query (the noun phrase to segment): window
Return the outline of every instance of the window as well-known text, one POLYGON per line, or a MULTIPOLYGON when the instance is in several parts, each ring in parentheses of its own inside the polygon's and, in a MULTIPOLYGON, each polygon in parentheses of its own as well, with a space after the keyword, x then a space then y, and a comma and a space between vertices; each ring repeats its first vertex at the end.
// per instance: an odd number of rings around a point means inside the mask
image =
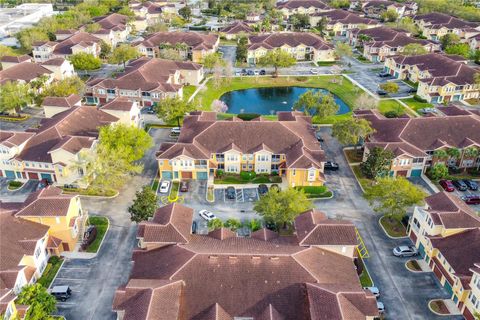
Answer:
POLYGON ((107 94, 113 94, 113 96, 116 92, 115 89, 107 89, 107 94))
POLYGON ((414 164, 423 163, 423 158, 414 158, 413 161, 414 164))
POLYGON ((309 169, 308 172, 308 176, 307 180, 310 181, 315 181, 315 171, 317 170, 313 169, 309 169))
POLYGON ((280 161, 281 156, 279 155, 272 155, 272 160, 273 162, 277 162, 280 161))

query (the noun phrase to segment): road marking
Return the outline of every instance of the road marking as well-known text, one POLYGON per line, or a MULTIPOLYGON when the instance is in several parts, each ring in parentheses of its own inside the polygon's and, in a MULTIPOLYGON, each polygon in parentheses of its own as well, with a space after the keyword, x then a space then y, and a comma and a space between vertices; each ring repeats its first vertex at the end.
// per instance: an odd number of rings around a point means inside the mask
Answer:
POLYGON ((69 269, 76 270, 90 270, 90 267, 63 267, 62 269, 67 270, 71 270, 69 269))
POLYGON ((84 281, 88 279, 85 278, 80 279, 76 278, 67 278, 57 277, 56 280, 60 280, 73 281, 84 281))

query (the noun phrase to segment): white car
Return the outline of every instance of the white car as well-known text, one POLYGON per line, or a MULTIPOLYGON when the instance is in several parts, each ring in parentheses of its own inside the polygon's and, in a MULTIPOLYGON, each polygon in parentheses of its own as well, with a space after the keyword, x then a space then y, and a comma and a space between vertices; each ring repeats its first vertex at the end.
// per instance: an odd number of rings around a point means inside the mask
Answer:
POLYGON ((376 287, 364 287, 363 289, 370 291, 374 296, 378 298, 380 295, 379 289, 376 287))
POLYGON ((216 216, 211 212, 205 209, 199 211, 199 215, 204 219, 208 221, 210 221, 216 218, 216 216))
POLYGON ((311 74, 318 74, 318 69, 314 68, 311 68, 310 71, 311 74))
POLYGON ((383 314, 385 312, 385 308, 383 303, 379 301, 377 301, 377 307, 380 314, 383 314))
POLYGON ((163 181, 162 183, 161 181, 160 188, 160 193, 167 193, 169 189, 170 185, 170 181, 163 181))
POLYGON ((171 135, 180 135, 181 128, 179 127, 173 127, 170 132, 171 135))

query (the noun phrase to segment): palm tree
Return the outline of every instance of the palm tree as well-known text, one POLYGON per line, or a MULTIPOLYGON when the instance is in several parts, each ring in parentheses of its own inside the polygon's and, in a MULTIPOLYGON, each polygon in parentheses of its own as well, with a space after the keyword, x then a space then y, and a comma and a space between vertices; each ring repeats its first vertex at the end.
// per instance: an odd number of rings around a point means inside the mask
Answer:
POLYGON ((447 158, 448 158, 448 154, 445 150, 441 149, 437 149, 439 150, 435 150, 434 154, 433 154, 435 158, 443 160, 447 158))
MULTIPOLYGON (((462 161, 464 157, 465 158, 466 158, 475 160, 478 156, 480 153, 479 149, 475 147, 471 147, 464 149, 462 161)), ((478 167, 480 168, 480 161, 478 167)), ((464 168, 465 170, 467 169, 465 168, 464 168)))

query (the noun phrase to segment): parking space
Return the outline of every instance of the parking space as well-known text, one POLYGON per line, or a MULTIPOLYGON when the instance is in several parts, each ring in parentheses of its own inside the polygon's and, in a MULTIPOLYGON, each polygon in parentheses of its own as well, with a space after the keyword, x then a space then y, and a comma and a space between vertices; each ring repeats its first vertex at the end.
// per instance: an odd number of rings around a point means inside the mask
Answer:
POLYGON ((379 88, 380 85, 387 82, 393 82, 397 83, 399 87, 399 91, 394 94, 389 94, 388 97, 398 98, 401 97, 406 97, 415 94, 409 91, 413 88, 401 80, 396 79, 392 76, 385 77, 381 77, 378 75, 381 71, 381 68, 373 68, 371 69, 363 69, 358 72, 348 75, 353 79, 360 83, 366 88, 370 91, 375 94, 379 88))
POLYGON ((65 301, 57 301, 57 310, 56 314, 64 316, 71 314, 73 308, 78 304, 86 289, 86 284, 89 280, 91 269, 96 263, 92 260, 81 260, 77 259, 75 260, 66 260, 52 283, 50 288, 57 286, 69 286, 72 291, 71 297, 65 301))

